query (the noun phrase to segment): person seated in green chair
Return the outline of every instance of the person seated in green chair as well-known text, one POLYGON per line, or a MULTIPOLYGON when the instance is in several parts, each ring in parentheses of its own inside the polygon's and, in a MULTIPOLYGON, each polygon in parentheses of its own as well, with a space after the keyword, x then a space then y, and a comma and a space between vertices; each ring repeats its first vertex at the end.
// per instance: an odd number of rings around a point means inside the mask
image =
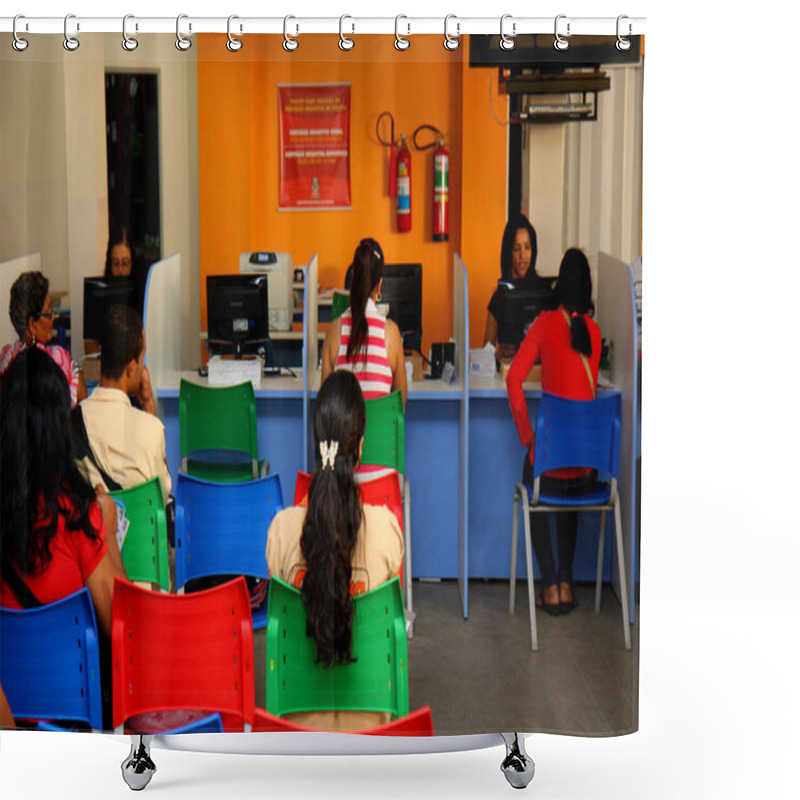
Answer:
MULTIPOLYGON (((365 593, 389 580, 399 573, 404 553, 403 535, 394 515, 386 507, 361 505, 355 471, 361 455, 366 419, 364 400, 358 381, 350 372, 340 371, 332 374, 319 390, 314 417, 316 468, 308 494, 307 505, 287 508, 276 515, 268 531, 266 557, 270 574, 301 590, 308 616, 308 633, 315 640, 318 662, 330 667, 352 661, 351 641, 354 609, 350 596, 365 593)), ((299 724, 329 730, 360 730, 389 722, 389 714, 367 712, 322 711, 286 715, 299 724)))

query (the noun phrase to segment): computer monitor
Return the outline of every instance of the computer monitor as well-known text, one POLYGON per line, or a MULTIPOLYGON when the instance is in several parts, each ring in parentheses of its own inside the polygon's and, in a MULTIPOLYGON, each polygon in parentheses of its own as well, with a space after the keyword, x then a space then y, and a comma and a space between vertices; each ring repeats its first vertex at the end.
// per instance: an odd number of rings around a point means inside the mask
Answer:
POLYGON ((239 273, 250 274, 262 273, 268 276, 269 311, 269 328, 273 331, 291 331, 294 314, 294 295, 292 285, 294 269, 292 255, 288 253, 270 251, 242 252, 239 258, 239 273))
POLYGON ((255 355, 268 351, 269 333, 268 277, 264 274, 229 274, 207 276, 208 341, 209 351, 214 355, 234 354, 238 359, 243 355, 255 355))
POLYGON ((518 348, 531 324, 541 311, 552 309, 554 301, 553 290, 545 286, 532 287, 502 280, 498 282, 499 302, 497 322, 498 326, 497 339, 499 345, 518 348))
POLYGON ((117 276, 113 277, 96 277, 84 278, 83 313, 83 339, 100 341, 106 313, 111 306, 118 305, 125 305, 134 308, 141 314, 141 310, 137 295, 135 282, 128 276, 117 276))
POLYGON ((396 323, 403 338, 404 348, 420 350, 422 327, 422 265, 418 263, 405 263, 403 264, 385 264, 383 270, 383 281, 381 291, 381 301, 378 305, 387 316, 396 323))

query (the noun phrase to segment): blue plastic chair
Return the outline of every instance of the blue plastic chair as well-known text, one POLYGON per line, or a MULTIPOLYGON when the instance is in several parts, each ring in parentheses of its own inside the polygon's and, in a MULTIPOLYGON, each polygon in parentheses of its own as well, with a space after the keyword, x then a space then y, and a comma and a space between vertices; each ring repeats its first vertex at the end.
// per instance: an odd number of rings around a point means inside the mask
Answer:
MULTIPOLYGON (((189 580, 204 577, 228 575, 242 575, 268 579, 269 575, 266 559, 267 531, 276 513, 284 507, 279 474, 275 473, 264 477, 238 483, 213 483, 181 473, 177 478, 175 513, 175 569, 176 589, 181 590, 189 580)), ((266 624, 266 601, 253 615, 253 629, 263 628, 266 624)))
POLYGON ((595 599, 595 613, 600 611, 606 512, 614 512, 624 641, 625 650, 631 648, 625 563, 618 486, 621 434, 621 396, 615 393, 588 401, 570 400, 543 392, 539 405, 536 425, 532 488, 518 482, 514 487, 509 612, 514 614, 519 506, 521 501, 524 529, 532 650, 538 650, 535 612, 534 583, 529 512, 600 511, 600 522, 595 599), (544 472, 569 467, 588 467, 598 470, 597 488, 590 493, 576 497, 551 496, 541 491, 541 477, 544 472))
POLYGON ((96 618, 88 590, 83 589, 54 603, 31 609, 21 610, 0 608, 0 680, 15 718, 78 721, 87 723, 95 730, 103 729, 99 648, 96 618))
MULTIPOLYGON (((169 735, 193 733, 223 733, 224 731, 222 720, 219 713, 214 713, 199 719, 185 725, 161 732, 162 735, 169 735)), ((37 730, 49 732, 64 732, 69 730, 47 721, 40 721, 37 725, 37 730)))

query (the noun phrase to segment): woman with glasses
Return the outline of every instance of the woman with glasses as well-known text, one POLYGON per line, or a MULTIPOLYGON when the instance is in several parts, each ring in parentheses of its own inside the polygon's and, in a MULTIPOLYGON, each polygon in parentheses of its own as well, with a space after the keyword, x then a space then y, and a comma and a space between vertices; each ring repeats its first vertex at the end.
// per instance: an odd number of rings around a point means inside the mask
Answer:
POLYGON ((51 342, 53 334, 54 314, 48 279, 39 271, 21 273, 10 290, 9 315, 19 338, 17 342, 4 346, 0 352, 0 382, 15 356, 27 348, 36 347, 47 352, 63 372, 69 385, 71 403, 73 407, 87 396, 86 384, 82 373, 66 349, 51 342))
POLYGON ((104 277, 126 277, 131 275, 134 271, 132 248, 129 242, 127 228, 120 231, 115 231, 109 236, 104 273, 104 277))

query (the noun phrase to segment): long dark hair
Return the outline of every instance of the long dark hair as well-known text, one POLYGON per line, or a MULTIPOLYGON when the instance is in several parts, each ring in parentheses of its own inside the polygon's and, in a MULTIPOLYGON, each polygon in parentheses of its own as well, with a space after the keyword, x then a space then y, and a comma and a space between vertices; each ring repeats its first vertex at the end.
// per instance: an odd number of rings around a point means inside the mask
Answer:
POLYGON ((555 289, 556 304, 563 306, 565 310, 571 314, 571 343, 574 350, 588 357, 592 354, 591 340, 584 315, 593 313, 591 273, 588 260, 583 252, 576 248, 570 248, 565 253, 560 264, 559 273, 555 289))
POLYGON ((531 259, 529 268, 524 280, 533 282, 539 277, 536 272, 535 267, 538 252, 537 237, 533 226, 525 215, 518 214, 511 217, 506 224, 503 234, 501 246, 501 279, 507 281, 512 279, 512 254, 517 230, 523 229, 528 231, 531 244, 531 259))
POLYGON ((316 470, 309 489, 308 506, 300 542, 307 569, 302 586, 302 596, 307 610, 307 634, 316 641, 317 661, 330 668, 335 663, 352 662, 351 640, 354 609, 350 597, 351 561, 362 520, 362 512, 354 472, 358 462, 360 446, 366 423, 366 411, 360 384, 350 371, 335 371, 328 377, 318 393, 314 415, 316 470), (322 449, 331 447, 339 443, 333 466, 323 460, 322 449))
POLYGON ((95 497, 94 491, 78 470, 75 462, 69 422, 70 402, 69 388, 64 374, 48 353, 38 348, 28 348, 17 355, 5 373, 0 398, 0 468, 2 472, 2 497, 0 501, 0 556, 5 564, 14 562, 22 575, 46 570, 51 560, 50 544, 57 531, 59 517, 64 517, 68 531, 81 531, 90 539, 99 537, 89 520, 89 508, 95 497))
POLYGON ((352 272, 352 279, 350 291, 351 329, 346 355, 348 361, 352 361, 361 350, 368 333, 368 324, 366 318, 366 307, 369 296, 378 284, 383 275, 383 255, 379 244, 374 239, 363 239, 356 248, 351 266, 352 272))

